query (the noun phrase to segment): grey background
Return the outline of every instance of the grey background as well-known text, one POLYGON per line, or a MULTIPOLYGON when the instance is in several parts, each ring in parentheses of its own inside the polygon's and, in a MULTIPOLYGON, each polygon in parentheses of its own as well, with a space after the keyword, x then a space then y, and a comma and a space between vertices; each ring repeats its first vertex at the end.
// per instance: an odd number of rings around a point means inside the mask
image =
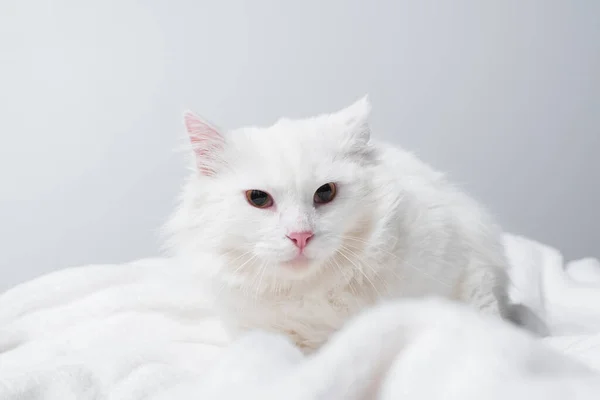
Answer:
POLYGON ((248 1, 50 1, 2 0, 0 8, 0 289, 58 268, 89 263, 120 262, 159 254, 158 228, 169 214, 185 171, 182 157, 173 150, 182 143, 181 110, 190 107, 226 128, 272 122, 279 116, 302 116, 338 109, 369 92, 373 105, 372 124, 375 134, 401 144, 449 175, 490 208, 505 228, 560 247, 568 258, 600 255, 598 221, 600 162, 600 1, 506 0, 484 1, 386 1, 310 0, 296 1, 260 0, 248 1))

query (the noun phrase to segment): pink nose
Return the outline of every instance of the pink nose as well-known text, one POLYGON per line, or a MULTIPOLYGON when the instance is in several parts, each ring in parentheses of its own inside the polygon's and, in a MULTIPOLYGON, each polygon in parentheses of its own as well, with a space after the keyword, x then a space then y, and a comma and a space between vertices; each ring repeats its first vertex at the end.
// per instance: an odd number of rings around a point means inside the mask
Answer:
POLYGON ((313 233, 309 231, 306 231, 302 232, 292 232, 287 235, 287 236, 295 245, 297 247, 302 251, 306 246, 310 240, 313 236, 313 233))

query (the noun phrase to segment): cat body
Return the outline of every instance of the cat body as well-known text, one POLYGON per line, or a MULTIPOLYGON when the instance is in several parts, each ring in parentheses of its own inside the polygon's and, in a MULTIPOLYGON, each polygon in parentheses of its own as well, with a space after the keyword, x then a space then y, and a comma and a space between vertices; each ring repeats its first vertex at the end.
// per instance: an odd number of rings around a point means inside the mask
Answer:
POLYGON ((391 298, 439 296, 471 304, 486 313, 503 314, 505 310, 505 260, 498 229, 485 211, 473 200, 447 182, 443 176, 404 150, 371 139, 368 124, 369 105, 366 98, 339 112, 301 120, 281 120, 267 128, 246 128, 224 134, 192 114, 186 114, 186 124, 195 152, 194 172, 184 188, 181 205, 168 225, 172 246, 185 262, 205 271, 214 291, 216 309, 233 333, 256 329, 285 333, 306 351, 318 348, 351 317, 380 301, 391 298))

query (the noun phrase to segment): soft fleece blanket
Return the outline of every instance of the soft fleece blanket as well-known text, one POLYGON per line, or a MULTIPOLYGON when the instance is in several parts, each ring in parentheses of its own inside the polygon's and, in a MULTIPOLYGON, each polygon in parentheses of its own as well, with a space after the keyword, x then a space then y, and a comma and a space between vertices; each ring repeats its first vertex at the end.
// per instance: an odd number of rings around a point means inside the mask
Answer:
POLYGON ((401 301, 373 308, 352 321, 315 355, 306 358, 282 337, 260 332, 252 333, 232 344, 211 311, 210 303, 203 296, 201 276, 166 259, 149 259, 121 265, 91 266, 62 270, 21 285, 0 296, 0 400, 27 399, 303 399, 545 399, 600 399, 600 262, 591 258, 564 264, 559 251, 524 238, 506 235, 505 244, 511 263, 511 298, 520 305, 514 312, 526 325, 547 336, 542 339, 503 322, 483 317, 459 305, 436 299, 401 301))

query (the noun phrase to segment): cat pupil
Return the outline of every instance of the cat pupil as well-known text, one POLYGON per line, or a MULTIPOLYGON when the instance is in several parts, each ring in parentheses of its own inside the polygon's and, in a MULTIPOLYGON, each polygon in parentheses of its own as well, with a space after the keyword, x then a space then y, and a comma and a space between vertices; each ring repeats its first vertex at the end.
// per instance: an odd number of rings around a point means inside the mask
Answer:
POLYGON ((328 185, 324 185, 317 190, 317 192, 322 199, 326 199, 331 193, 331 189, 328 185))
POLYGON ((314 202, 320 204, 331 202, 335 196, 336 192, 336 187, 334 183, 330 183, 320 186, 315 193, 314 198, 314 202))
POLYGON ((268 199, 268 195, 264 192, 256 190, 251 191, 251 198, 252 202, 259 206, 260 206, 264 205, 267 201, 268 199))

